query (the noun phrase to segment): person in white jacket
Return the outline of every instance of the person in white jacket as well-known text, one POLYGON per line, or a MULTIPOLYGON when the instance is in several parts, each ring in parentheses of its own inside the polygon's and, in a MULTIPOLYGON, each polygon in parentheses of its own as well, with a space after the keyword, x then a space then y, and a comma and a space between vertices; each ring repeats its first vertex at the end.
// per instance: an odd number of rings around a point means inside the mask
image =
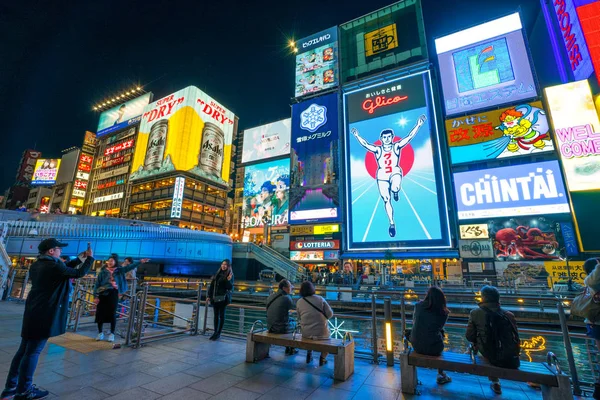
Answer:
MULTIPOLYGON (((596 292, 600 291, 600 259, 596 258, 590 258, 584 262, 583 268, 587 275, 584 281, 585 286, 588 287, 593 297, 596 292)), ((598 350, 600 350, 600 321, 591 321, 586 318, 585 320, 587 331, 587 336, 595 340, 598 350)), ((600 380, 595 381, 593 397, 595 399, 600 399, 600 380)))
MULTIPOLYGON (((333 312, 331 308, 324 298, 315 294, 315 288, 311 282, 306 281, 301 284, 300 293, 301 298, 296 302, 296 308, 301 328, 302 337, 313 340, 320 340, 329 339, 331 334, 328 325, 328 320, 333 316, 333 312)), ((329 353, 321 353, 319 361, 320 367, 327 362, 326 358, 329 353)), ((312 360, 312 351, 308 350, 306 362, 311 364, 312 360)))

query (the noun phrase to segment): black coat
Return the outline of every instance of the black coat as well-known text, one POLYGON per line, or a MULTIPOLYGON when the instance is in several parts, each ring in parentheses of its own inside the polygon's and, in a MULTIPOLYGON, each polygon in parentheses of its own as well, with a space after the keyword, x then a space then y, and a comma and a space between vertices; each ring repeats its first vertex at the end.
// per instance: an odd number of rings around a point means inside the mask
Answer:
POLYGON ((41 256, 31 265, 29 275, 32 286, 27 298, 23 320, 21 336, 26 339, 44 339, 64 334, 66 329, 69 305, 69 294, 70 284, 69 279, 82 277, 86 275, 94 261, 93 257, 88 257, 79 268, 73 268, 82 263, 77 257, 66 265, 60 260, 49 256, 41 256))
POLYGON ((213 302, 214 296, 226 295, 225 303, 230 305, 231 301, 231 292, 233 289, 234 279, 233 275, 230 281, 227 279, 227 275, 220 270, 217 274, 211 281, 208 291, 208 298, 213 302))
POLYGON ((439 356, 443 352, 444 346, 443 340, 444 336, 443 329, 449 315, 440 314, 427 309, 424 302, 420 302, 415 305, 413 320, 413 326, 410 339, 415 351, 420 354, 435 356, 439 356))

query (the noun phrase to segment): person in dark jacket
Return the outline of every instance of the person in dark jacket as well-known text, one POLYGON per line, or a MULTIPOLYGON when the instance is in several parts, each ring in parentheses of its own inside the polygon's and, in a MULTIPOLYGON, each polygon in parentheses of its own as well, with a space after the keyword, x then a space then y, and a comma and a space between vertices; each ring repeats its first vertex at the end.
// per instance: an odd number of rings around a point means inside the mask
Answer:
POLYGON ((210 340, 217 340, 220 338, 225 320, 225 310, 227 305, 231 303, 231 292, 233 289, 234 279, 230 259, 224 259, 217 273, 213 277, 211 281, 207 295, 207 303, 213 305, 214 317, 214 333, 210 338, 210 340))
MULTIPOLYGON (((449 313, 446 304, 446 299, 442 290, 432 285, 429 289, 424 300, 416 304, 413 319, 413 327, 410 334, 410 340, 416 353, 433 356, 439 356, 443 353, 444 345, 443 341, 444 335, 444 326, 447 321, 449 313)), ((451 382, 451 378, 447 376, 443 370, 438 369, 437 384, 443 384, 451 382)))
MULTIPOLYGON (((294 321, 290 319, 289 313, 294 307, 294 303, 291 296, 294 287, 289 280, 283 279, 279 282, 278 291, 269 296, 266 303, 267 317, 267 328, 270 333, 281 334, 285 334, 293 332, 295 325, 294 321)), ((297 349, 290 347, 286 347, 285 354, 288 355, 292 355, 298 353, 297 349)))
POLYGON ((65 265, 60 259, 62 248, 68 245, 53 238, 43 240, 39 245, 38 249, 40 254, 37 259, 31 266, 29 276, 32 286, 26 301, 21 334, 22 339, 19 348, 12 361, 6 382, 5 388, 1 395, 2 398, 11 398, 13 395, 15 400, 41 399, 48 396, 48 391, 37 388, 32 382, 39 356, 49 338, 64 334, 66 330, 68 312, 69 278, 80 278, 87 274, 93 262, 93 251, 89 249, 77 258, 65 265), (84 260, 80 268, 74 268, 84 260))
POLYGON ((104 340, 103 323, 110 323, 110 333, 107 340, 113 343, 115 339, 114 335, 116 326, 116 313, 119 296, 127 291, 128 287, 127 285, 126 274, 130 271, 136 268, 142 263, 147 263, 150 259, 143 259, 139 262, 135 262, 126 266, 119 266, 118 254, 112 254, 97 276, 94 293, 96 297, 97 306, 95 320, 98 326, 98 335, 96 341, 104 340))
MULTIPOLYGON (((484 358, 489 358, 489 354, 485 354, 485 344, 487 340, 486 329, 485 330, 487 320, 486 309, 495 312, 503 313, 510 321, 516 329, 517 324, 514 315, 510 312, 502 310, 500 306, 500 295, 497 289, 492 286, 484 286, 481 290, 481 295, 482 301, 477 308, 470 312, 466 334, 466 339, 474 345, 476 350, 480 352, 484 358)), ((501 386, 498 378, 494 377, 488 377, 491 382, 490 388, 497 394, 502 394, 501 386)))

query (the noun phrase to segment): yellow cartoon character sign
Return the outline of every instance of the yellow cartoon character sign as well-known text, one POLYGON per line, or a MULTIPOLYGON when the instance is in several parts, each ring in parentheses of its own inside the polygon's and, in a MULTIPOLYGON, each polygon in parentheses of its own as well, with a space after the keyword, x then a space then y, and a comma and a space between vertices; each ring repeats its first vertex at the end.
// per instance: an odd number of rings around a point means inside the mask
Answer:
POLYGON ((546 119, 543 111, 526 104, 504 111, 499 118, 501 124, 495 128, 502 131, 505 137, 509 138, 510 140, 506 147, 507 150, 514 153, 521 150, 528 152, 532 146, 536 149, 543 150, 547 145, 551 145, 551 140, 548 134, 548 126, 541 126, 538 122, 538 114, 542 114, 544 122, 546 119))

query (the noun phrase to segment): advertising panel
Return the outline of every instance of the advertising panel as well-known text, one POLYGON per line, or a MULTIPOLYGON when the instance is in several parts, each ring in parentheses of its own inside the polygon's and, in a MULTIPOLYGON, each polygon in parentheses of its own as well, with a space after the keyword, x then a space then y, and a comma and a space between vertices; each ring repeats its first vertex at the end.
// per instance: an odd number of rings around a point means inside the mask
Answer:
POLYGON ((232 153, 232 141, 235 122, 235 115, 196 87, 190 86, 150 104, 144 110, 140 126, 132 168, 131 181, 173 171, 187 171, 197 176, 222 185, 229 185, 232 153))
POLYGON ((339 186, 340 169, 339 164, 338 107, 338 99, 337 94, 331 94, 297 104, 292 105, 292 141, 291 164, 290 211, 290 224, 311 222, 334 221, 340 219, 339 186))
POLYGON ((392 67, 410 64, 420 61, 428 56, 420 0, 402 0, 344 24, 340 25, 340 43, 341 65, 341 82, 344 83, 364 77, 392 67))
POLYGON ((290 251, 290 259, 294 261, 302 262, 321 261, 333 261, 339 258, 339 251, 290 251))
POLYGON ((290 154, 291 118, 271 123, 254 128, 248 129, 244 131, 244 140, 242 156, 242 163, 246 163, 255 161, 264 160, 279 156, 290 154))
POLYGON ((549 122, 541 102, 538 101, 462 117, 452 117, 445 122, 451 158, 453 164, 467 163, 553 151, 554 147, 550 134, 549 122))
POLYGON ((582 261, 569 261, 568 268, 565 261, 544 261, 544 268, 548 276, 548 284, 551 285, 557 283, 566 283, 569 279, 569 273, 572 281, 581 285, 584 285, 584 281, 587 275, 584 270, 583 266, 584 262, 582 261))
POLYGON ((95 133, 88 131, 86 131, 82 148, 82 151, 88 153, 93 154, 95 153, 95 149, 98 143, 98 141, 95 133))
POLYGON ((146 93, 146 94, 116 106, 105 111, 100 115, 99 124, 97 130, 96 137, 101 137, 126 127, 133 124, 139 123, 145 107, 149 104, 152 94, 153 93, 146 93))
POLYGON ((31 183, 33 185, 51 185, 55 184, 57 176, 61 161, 60 159, 38 159, 34 170, 33 177, 31 183))
POLYGON ((494 254, 495 255, 491 240, 459 240, 459 251, 460 257, 464 259, 483 258, 494 258, 494 254))
POLYGON ((545 161, 536 163, 457 173, 453 174, 459 220, 509 216, 568 213, 570 209, 565 187, 562 178, 558 161, 545 161))
POLYGON ((102 183, 98 184, 97 187, 98 190, 109 188, 115 186, 120 185, 125 183, 125 180, 123 179, 117 179, 119 180, 115 180, 102 183))
POLYGON ((548 102, 557 144, 568 186, 571 192, 600 189, 600 122, 588 81, 579 81, 546 88, 545 92, 548 102))
POLYGON ((41 152, 33 150, 26 150, 23 154, 21 162, 20 167, 15 180, 17 184, 28 185, 32 180, 37 160, 42 156, 41 152))
POLYGON ((590 55, 591 60, 596 73, 596 78, 600 83, 600 30, 597 28, 600 24, 600 2, 587 0, 586 4, 582 4, 582 1, 578 1, 577 12, 581 26, 590 55))
POLYGON ((460 239, 485 239, 489 238, 488 224, 471 224, 469 225, 459 225, 460 235, 460 239))
POLYGON ((515 13, 435 40, 445 104, 446 115, 450 116, 519 101, 537 96, 537 90, 523 36, 520 15, 515 13))
POLYGON ((560 252, 564 246, 564 242, 560 230, 560 224, 553 220, 542 217, 536 217, 532 218, 516 218, 492 220, 489 225, 490 233, 495 251, 495 258, 499 261, 528 260, 558 260, 562 259, 560 252))
POLYGON ((128 173, 129 171, 129 166, 125 166, 116 169, 98 174, 98 180, 101 180, 109 178, 128 173))
POLYGON ((446 248, 450 246, 447 202, 441 167, 440 152, 429 70, 344 94, 346 130, 345 168, 346 184, 346 208, 348 215, 348 227, 347 232, 349 249, 446 248))
POLYGON ((126 149, 132 148, 135 142, 134 138, 129 140, 121 143, 110 147, 106 148, 104 152, 104 156, 108 156, 110 155, 126 149))
POLYGON ((315 93, 330 88, 337 86, 339 82, 338 59, 338 35, 337 26, 323 31, 298 41, 297 45, 299 50, 296 56, 295 89, 295 95, 296 97, 311 93, 315 93))
POLYGON ((340 240, 316 240, 312 241, 292 241, 290 244, 290 249, 295 250, 307 250, 320 249, 318 250, 325 249, 339 249, 340 244, 340 240))
POLYGON ((126 154, 126 155, 113 158, 109 158, 106 160, 102 162, 102 164, 101 168, 106 168, 122 164, 131 160, 132 154, 126 154))
POLYGON ((183 198, 183 194, 185 187, 185 177, 177 177, 175 182, 174 191, 172 202, 171 213, 171 218, 180 218, 181 214, 183 198))
POLYGON ((97 197, 92 201, 95 203, 99 203, 113 200, 122 199, 124 196, 124 192, 120 192, 118 193, 112 194, 104 196, 97 197))
POLYGON ((272 226, 278 226, 287 225, 288 219, 289 197, 289 159, 283 159, 244 167, 245 168, 242 215, 242 228, 247 228, 262 227, 266 221, 272 226))

